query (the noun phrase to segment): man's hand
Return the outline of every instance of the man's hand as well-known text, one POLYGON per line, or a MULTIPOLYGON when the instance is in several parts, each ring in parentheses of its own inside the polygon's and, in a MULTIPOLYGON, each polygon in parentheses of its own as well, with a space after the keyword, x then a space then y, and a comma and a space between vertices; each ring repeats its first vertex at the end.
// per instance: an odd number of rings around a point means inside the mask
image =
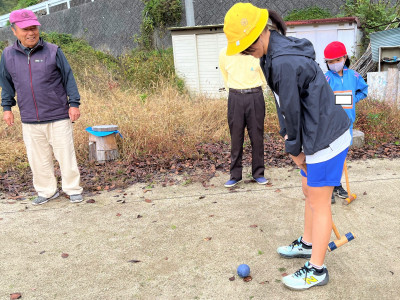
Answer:
POLYGON ((307 174, 306 162, 305 161, 305 156, 304 152, 301 152, 298 156, 294 156, 290 154, 290 156, 296 165, 301 169, 307 174))
POLYGON ((4 111, 3 114, 3 119, 7 124, 9 126, 13 126, 14 124, 14 117, 12 111, 4 111))
POLYGON ((80 111, 79 108, 75 107, 70 107, 69 110, 69 116, 72 122, 73 122, 79 119, 80 115, 80 111))

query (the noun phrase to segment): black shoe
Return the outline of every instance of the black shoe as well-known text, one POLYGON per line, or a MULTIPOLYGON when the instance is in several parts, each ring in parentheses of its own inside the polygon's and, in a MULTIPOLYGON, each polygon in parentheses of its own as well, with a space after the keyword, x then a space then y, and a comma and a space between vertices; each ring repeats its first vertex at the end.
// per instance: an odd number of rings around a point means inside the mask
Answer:
POLYGON ((334 204, 336 202, 335 198, 334 193, 332 193, 331 202, 331 204, 334 204))
POLYGON ((344 199, 348 198, 348 193, 344 189, 341 184, 340 186, 334 187, 334 192, 333 190, 334 194, 335 194, 339 197, 344 199))

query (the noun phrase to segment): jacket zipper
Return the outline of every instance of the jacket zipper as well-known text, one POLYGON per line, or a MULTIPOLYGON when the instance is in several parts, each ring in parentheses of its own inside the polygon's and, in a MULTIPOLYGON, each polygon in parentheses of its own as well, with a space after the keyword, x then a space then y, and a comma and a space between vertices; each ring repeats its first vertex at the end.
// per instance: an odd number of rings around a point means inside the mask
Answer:
POLYGON ((30 56, 32 52, 35 49, 33 49, 29 52, 28 57, 28 62, 30 77, 30 83, 33 99, 36 111, 37 119, 39 123, 40 121, 38 113, 38 109, 34 93, 33 87, 32 76, 30 60, 30 56))

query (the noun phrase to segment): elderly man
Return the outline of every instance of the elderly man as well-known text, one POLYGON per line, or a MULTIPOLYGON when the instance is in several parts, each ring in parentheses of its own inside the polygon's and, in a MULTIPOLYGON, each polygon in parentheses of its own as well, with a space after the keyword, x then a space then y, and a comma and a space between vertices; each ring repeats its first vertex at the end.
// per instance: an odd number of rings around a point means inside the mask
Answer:
POLYGON ((59 163, 62 177, 62 189, 68 195, 71 202, 79 202, 83 200, 80 184, 80 174, 78 169, 73 141, 73 132, 72 123, 80 117, 80 97, 71 68, 60 48, 53 44, 45 42, 39 37, 39 23, 34 13, 30 10, 22 9, 11 12, 9 20, 11 24, 11 28, 17 40, 13 45, 5 48, 2 54, 0 64, 0 79, 3 113, 3 120, 11 127, 14 123, 14 116, 10 108, 18 103, 22 124, 23 138, 26 148, 29 162, 33 175, 33 185, 38 195, 33 201, 33 205, 43 204, 59 196, 56 179, 54 175, 53 154, 59 163), (17 92, 17 101, 13 98, 17 92))

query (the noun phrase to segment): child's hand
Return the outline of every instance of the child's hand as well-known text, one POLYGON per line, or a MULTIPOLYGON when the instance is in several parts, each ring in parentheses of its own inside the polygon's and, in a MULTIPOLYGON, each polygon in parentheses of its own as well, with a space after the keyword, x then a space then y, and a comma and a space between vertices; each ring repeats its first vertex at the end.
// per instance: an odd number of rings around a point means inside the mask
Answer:
POLYGON ((304 152, 301 152, 298 156, 294 156, 290 154, 290 156, 296 165, 301 169, 307 174, 307 169, 305 160, 305 156, 304 152))

